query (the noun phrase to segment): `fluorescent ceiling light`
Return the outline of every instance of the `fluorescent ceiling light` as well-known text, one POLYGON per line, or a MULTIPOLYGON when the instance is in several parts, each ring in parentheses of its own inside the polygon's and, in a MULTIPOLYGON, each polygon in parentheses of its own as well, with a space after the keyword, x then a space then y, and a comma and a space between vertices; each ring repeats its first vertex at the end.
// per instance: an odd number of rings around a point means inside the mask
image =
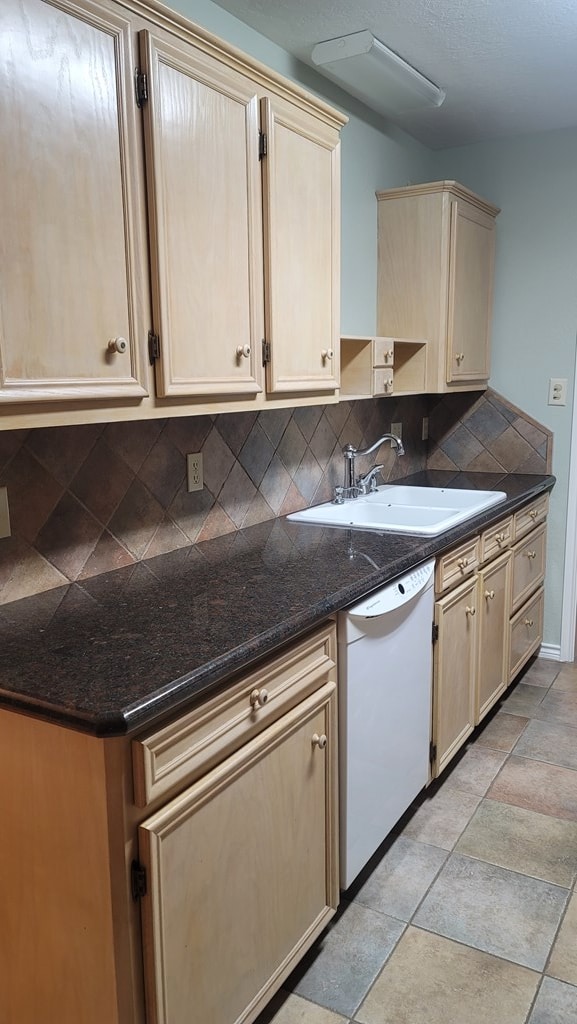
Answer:
POLYGON ((393 116, 424 108, 441 106, 446 93, 373 36, 370 31, 366 30, 318 43, 312 50, 312 59, 322 72, 372 109, 386 116, 393 116))

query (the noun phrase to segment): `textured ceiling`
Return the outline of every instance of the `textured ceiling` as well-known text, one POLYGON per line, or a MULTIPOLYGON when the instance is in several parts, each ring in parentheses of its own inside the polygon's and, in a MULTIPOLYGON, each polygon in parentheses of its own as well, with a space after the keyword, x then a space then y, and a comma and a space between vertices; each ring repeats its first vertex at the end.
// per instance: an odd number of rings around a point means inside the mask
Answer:
POLYGON ((442 108, 408 115, 396 123, 432 148, 444 148, 508 135, 577 126, 577 0, 358 0, 215 0, 222 7, 307 64, 312 64, 311 51, 316 42, 367 29, 448 93, 442 108))

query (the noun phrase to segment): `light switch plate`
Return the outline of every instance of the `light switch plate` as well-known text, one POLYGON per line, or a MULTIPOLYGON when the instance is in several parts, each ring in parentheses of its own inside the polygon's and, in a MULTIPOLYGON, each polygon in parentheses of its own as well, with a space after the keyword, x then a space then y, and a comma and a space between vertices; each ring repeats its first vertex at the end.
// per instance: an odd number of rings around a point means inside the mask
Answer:
POLYGON ((10 521, 8 501, 7 489, 5 486, 0 488, 0 539, 11 535, 10 521))

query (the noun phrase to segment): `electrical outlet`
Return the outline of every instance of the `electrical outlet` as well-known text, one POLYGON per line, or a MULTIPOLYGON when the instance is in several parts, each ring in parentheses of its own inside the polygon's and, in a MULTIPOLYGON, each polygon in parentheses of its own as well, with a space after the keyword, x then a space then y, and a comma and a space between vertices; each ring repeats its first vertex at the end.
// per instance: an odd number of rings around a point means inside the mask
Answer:
POLYGON ((7 491, 7 487, 0 487, 0 538, 3 538, 11 536, 10 520, 9 511, 7 491))
MULTIPOLYGON (((402 439, 402 422, 392 423, 390 432, 396 436, 400 439, 402 439)), ((391 448, 395 447, 394 442, 391 442, 391 448)))
POLYGON ((556 378, 552 378, 549 380, 548 405, 564 406, 566 405, 567 397, 567 379, 556 378))
POLYGON ((422 417, 422 441, 428 440, 429 436, 429 421, 428 417, 422 417))
POLYGON ((187 454, 187 488, 188 492, 194 492, 203 490, 203 458, 202 453, 196 453, 192 454, 187 454))

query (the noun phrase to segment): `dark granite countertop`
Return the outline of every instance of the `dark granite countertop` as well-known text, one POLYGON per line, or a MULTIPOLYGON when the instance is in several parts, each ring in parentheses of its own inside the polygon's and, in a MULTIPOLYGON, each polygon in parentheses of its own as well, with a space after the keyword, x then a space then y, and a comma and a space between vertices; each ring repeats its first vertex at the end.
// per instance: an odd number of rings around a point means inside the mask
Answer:
POLYGON ((555 480, 553 476, 473 474, 434 471, 403 478, 403 483, 504 490, 507 500, 437 538, 300 525, 278 519, 52 591, 0 607, 0 706, 28 713, 99 736, 120 735, 140 729, 172 711, 217 690, 231 676, 321 622, 324 618, 422 561, 449 548, 511 512, 541 492, 552 490, 555 480))

